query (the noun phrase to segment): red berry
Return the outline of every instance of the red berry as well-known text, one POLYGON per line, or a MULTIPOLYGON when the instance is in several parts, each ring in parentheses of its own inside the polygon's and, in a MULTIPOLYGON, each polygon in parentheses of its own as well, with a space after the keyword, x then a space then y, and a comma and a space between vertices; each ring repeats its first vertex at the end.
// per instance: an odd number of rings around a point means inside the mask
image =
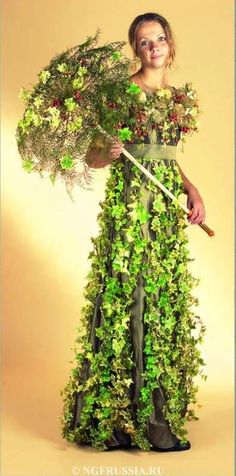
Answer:
POLYGON ((81 100, 82 97, 80 92, 78 91, 76 92, 75 92, 73 96, 74 96, 74 97, 77 101, 81 100))
POLYGON ((61 112, 60 116, 62 120, 65 120, 63 121, 67 120, 67 115, 65 113, 61 112))
POLYGON ((59 99, 54 99, 51 104, 51 107, 59 107, 61 104, 61 100, 59 99))

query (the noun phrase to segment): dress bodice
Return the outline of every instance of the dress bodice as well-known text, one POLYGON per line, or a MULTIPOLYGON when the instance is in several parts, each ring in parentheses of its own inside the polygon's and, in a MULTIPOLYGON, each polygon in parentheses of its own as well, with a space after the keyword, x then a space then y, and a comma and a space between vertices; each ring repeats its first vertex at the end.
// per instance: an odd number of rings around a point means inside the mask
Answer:
MULTIPOLYGON (((150 130, 149 128, 148 133, 142 140, 138 139, 140 138, 134 137, 132 143, 136 144, 142 143, 145 144, 154 144, 163 145, 163 143, 161 140, 161 135, 159 129, 157 129, 159 128, 150 130)), ((168 145, 173 146, 177 146, 178 143, 180 139, 180 129, 178 128, 176 132, 176 138, 170 138, 168 145)), ((127 143, 131 143, 130 141, 127 141, 127 143)))
POLYGON ((137 135, 133 135, 132 140, 125 141, 124 145, 125 149, 129 152, 135 157, 139 157, 153 159, 176 159, 177 149, 177 145, 181 137, 180 128, 175 131, 176 137, 171 137, 166 145, 161 139, 161 132, 159 128, 154 128, 148 127, 146 135, 142 138, 137 137, 137 135))
POLYGON ((147 157, 152 158, 158 157, 161 159, 176 159, 178 141, 180 140, 180 129, 178 128, 176 132, 176 137, 169 140, 168 144, 164 144, 161 140, 160 130, 156 129, 149 130, 147 135, 141 140, 137 137, 134 137, 132 141, 125 141, 124 146, 128 152, 129 152, 135 157, 142 155, 143 158, 147 157))
MULTIPOLYGON (((159 146, 163 145, 163 141, 161 139, 161 132, 159 128, 158 127, 154 128, 153 129, 151 126, 147 129, 146 134, 143 138, 139 138, 137 135, 133 135, 132 140, 130 141, 126 140, 126 144, 140 144, 138 143, 147 144, 158 144, 159 146)), ((175 131, 176 137, 170 137, 169 140, 168 145, 171 146, 177 146, 178 143, 181 137, 180 127, 178 126, 177 130, 175 131)), ((129 116, 135 118, 135 117, 131 111, 130 109, 129 111, 129 116)), ((148 96, 153 96, 153 94, 148 92, 149 93, 145 92, 148 96)), ((173 85, 170 90, 175 91, 176 89, 173 85)))

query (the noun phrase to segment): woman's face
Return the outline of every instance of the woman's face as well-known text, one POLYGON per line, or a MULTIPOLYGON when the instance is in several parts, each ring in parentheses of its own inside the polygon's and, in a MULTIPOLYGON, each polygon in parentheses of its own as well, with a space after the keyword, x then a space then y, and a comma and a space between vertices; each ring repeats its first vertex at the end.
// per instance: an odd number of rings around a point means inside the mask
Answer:
POLYGON ((155 21, 148 21, 141 24, 136 34, 137 53, 141 61, 143 66, 147 66, 155 68, 166 67, 168 63, 170 49, 166 39, 166 36, 162 27, 161 24, 155 21))

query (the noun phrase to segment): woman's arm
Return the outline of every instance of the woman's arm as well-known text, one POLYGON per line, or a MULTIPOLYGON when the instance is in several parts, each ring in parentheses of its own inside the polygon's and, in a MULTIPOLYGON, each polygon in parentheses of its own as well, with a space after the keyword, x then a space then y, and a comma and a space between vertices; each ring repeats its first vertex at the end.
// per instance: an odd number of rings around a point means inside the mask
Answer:
POLYGON ((185 194, 188 194, 191 189, 193 190, 193 189, 197 190, 197 189, 190 181, 185 175, 181 168, 180 167, 178 163, 177 163, 180 173, 181 177, 183 181, 183 190, 185 194))
POLYGON ((189 222, 193 224, 196 224, 204 222, 206 214, 205 215, 205 210, 204 203, 200 194, 198 190, 190 181, 185 175, 180 167, 178 163, 177 163, 183 183, 183 189, 184 193, 188 196, 187 203, 187 208, 188 208, 193 211, 190 217, 188 217, 189 222))
POLYGON ((111 158, 109 156, 109 149, 106 144, 101 142, 101 138, 97 137, 92 140, 87 151, 86 158, 85 156, 85 161, 88 166, 92 168, 100 168, 104 167, 110 163, 111 162, 111 158))
POLYGON ((108 142, 102 137, 98 136, 92 140, 90 144, 85 158, 85 163, 92 168, 100 168, 104 167, 109 164, 115 159, 119 157, 122 151, 123 144, 119 141, 108 142))
POLYGON ((111 161, 112 160, 108 160, 107 157, 105 157, 104 151, 95 147, 90 147, 86 155, 85 161, 88 166, 92 168, 100 168, 104 167, 110 163, 111 161))

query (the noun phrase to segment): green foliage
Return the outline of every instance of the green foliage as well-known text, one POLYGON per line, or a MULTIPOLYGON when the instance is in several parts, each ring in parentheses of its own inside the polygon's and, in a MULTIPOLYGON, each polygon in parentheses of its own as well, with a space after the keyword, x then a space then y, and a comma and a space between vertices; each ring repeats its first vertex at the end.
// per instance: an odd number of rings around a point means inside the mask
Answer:
MULTIPOLYGON (((198 300, 193 294, 193 289, 200 281, 188 272, 189 253, 187 246, 186 224, 183 211, 175 206, 160 192, 156 191, 150 213, 146 211, 141 201, 140 176, 139 170, 133 167, 132 184, 132 200, 127 207, 124 200, 125 187, 123 177, 125 161, 123 160, 111 166, 111 172, 106 184, 106 193, 104 201, 100 204, 103 212, 97 217, 100 229, 97 238, 92 238, 93 250, 90 254, 91 266, 84 292, 85 304, 82 309, 81 326, 76 342, 82 346, 75 349, 74 367, 71 372, 69 381, 62 392, 64 405, 61 420, 62 435, 69 441, 90 443, 99 450, 103 451, 115 427, 123 428, 131 437, 133 442, 147 452, 151 447, 146 434, 149 417, 153 411, 152 391, 161 384, 166 396, 166 404, 163 411, 173 433, 183 441, 187 440, 187 431, 184 427, 187 421, 198 419, 194 408, 189 408, 196 403, 197 387, 194 383, 194 377, 199 375, 205 380, 202 368, 205 364, 198 348, 206 329, 201 320, 191 309, 192 304, 198 304, 198 300), (143 318, 146 331, 144 342, 145 369, 142 374, 143 382, 139 398, 137 414, 133 415, 129 398, 129 391, 132 384, 132 370, 135 364, 129 327, 130 317, 130 306, 133 302, 133 294, 141 272, 145 280, 145 310, 143 318), (95 331, 100 350, 95 351, 89 340, 94 312, 94 305, 97 294, 102 293, 102 302, 100 308, 102 316, 102 323, 95 331), (78 392, 82 392, 85 398, 79 426, 74 425, 73 420, 75 401, 78 392), (156 233, 156 240, 144 235, 142 225, 148 224, 156 233), (91 364, 89 377, 84 381, 83 365, 87 360, 91 364), (112 240, 110 235, 111 223, 114 234, 112 240), (188 408, 184 416, 182 414, 187 404, 188 408)), ((157 163, 153 160, 152 173, 160 174, 164 184, 169 181, 176 197, 182 192, 178 168, 174 160, 171 165, 163 160, 157 163)))

